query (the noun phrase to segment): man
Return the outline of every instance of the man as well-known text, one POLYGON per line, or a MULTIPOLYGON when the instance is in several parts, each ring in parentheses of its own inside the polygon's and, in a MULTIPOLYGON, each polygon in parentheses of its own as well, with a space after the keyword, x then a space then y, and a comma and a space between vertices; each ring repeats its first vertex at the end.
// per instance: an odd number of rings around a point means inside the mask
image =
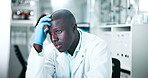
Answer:
POLYGON ((27 78, 61 78, 111 78, 112 69, 112 65, 110 53, 107 44, 101 39, 96 36, 82 31, 77 28, 76 20, 71 12, 65 9, 55 11, 51 16, 46 16, 40 19, 35 31, 36 35, 32 50, 29 57, 26 75, 27 78), (48 26, 48 33, 49 33, 52 44, 46 45, 48 46, 42 47, 43 43, 46 37, 47 32, 44 30, 44 26, 48 26))

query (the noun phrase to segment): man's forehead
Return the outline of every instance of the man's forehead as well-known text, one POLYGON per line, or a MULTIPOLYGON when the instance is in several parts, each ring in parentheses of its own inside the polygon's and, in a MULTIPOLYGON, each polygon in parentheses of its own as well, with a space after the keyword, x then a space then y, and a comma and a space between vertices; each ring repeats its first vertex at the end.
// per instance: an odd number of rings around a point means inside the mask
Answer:
POLYGON ((64 23, 65 22, 61 19, 56 19, 58 20, 52 20, 51 23, 56 24, 60 23, 64 23))
POLYGON ((59 19, 51 21, 52 26, 55 27, 64 27, 68 25, 68 21, 67 23, 66 21, 61 19, 59 19))

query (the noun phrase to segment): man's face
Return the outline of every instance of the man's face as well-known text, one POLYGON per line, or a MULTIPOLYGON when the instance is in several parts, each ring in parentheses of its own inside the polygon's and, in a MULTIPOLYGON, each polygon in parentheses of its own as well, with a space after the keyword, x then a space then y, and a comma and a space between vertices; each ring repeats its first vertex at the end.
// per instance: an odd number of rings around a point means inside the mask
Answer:
POLYGON ((52 26, 51 25, 49 31, 51 40, 55 47, 61 52, 67 51, 70 47, 72 44, 74 40, 74 32, 72 24, 69 24, 67 21, 67 23, 61 19, 57 19, 59 20, 54 20, 51 22, 52 26))

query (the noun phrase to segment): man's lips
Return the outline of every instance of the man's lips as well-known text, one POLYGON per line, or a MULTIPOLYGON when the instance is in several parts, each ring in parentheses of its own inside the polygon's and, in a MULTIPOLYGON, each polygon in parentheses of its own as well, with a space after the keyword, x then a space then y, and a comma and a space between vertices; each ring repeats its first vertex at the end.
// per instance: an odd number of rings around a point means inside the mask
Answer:
POLYGON ((58 49, 63 46, 61 45, 56 45, 54 46, 58 49))

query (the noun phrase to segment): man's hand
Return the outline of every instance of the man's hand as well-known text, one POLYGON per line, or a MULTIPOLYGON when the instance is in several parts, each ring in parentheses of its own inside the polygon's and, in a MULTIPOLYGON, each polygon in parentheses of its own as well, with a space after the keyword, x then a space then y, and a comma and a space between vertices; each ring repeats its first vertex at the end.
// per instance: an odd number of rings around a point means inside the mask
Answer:
POLYGON ((49 17, 52 17, 48 15, 43 17, 42 17, 36 27, 35 32, 35 38, 34 43, 33 47, 34 46, 37 51, 38 51, 38 49, 35 45, 37 45, 41 47, 43 46, 43 42, 45 41, 47 33, 48 32, 45 32, 49 30, 47 28, 49 27, 46 27, 45 31, 44 28, 45 26, 51 26, 51 23, 48 22, 51 22, 51 18, 49 17))

